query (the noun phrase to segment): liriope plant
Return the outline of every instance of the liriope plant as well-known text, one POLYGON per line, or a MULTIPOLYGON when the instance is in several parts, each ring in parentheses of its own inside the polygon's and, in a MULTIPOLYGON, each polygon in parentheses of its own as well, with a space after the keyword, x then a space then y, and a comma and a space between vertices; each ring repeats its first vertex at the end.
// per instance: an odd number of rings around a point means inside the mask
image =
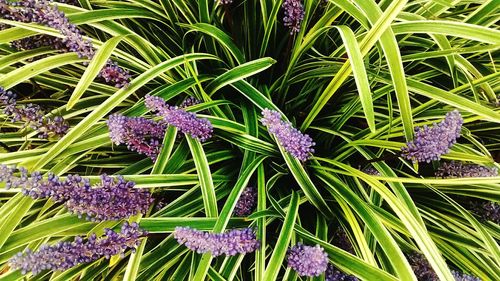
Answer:
POLYGON ((500 42, 496 1, 447 1, 228 0, 24 1, 0 0, 0 280, 493 280, 500 280, 500 206, 499 147, 500 117, 498 57, 500 42))

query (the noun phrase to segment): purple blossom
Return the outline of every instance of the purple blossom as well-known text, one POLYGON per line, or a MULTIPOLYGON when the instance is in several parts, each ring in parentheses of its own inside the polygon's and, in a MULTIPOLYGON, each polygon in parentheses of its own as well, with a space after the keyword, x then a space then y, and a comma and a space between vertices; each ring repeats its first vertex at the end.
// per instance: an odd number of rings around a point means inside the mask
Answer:
MULTIPOLYGON (((50 37, 46 35, 36 35, 32 37, 21 39, 13 43, 14 46, 21 49, 32 49, 43 46, 48 46, 66 52, 76 52, 80 58, 92 59, 95 53, 95 51, 90 40, 85 40, 81 32, 76 25, 70 23, 68 19, 62 11, 60 11, 56 5, 50 5, 51 1, 41 0, 28 0, 16 2, 12 2, 7 0, 0 0, 0 16, 5 19, 28 23, 37 23, 58 30, 64 37, 62 38, 50 37)), ((107 64, 101 71, 100 76, 117 87, 121 87, 127 85, 130 78, 128 71, 119 67, 116 63, 109 60, 107 64)), ((75 1, 61 1, 72 3, 75 1)))
POLYGON ((195 113, 185 111, 185 110, 175 106, 169 106, 164 99, 154 96, 146 95, 145 100, 145 104, 147 108, 154 112, 159 116, 168 124, 177 127, 181 133, 189 134, 190 136, 203 142, 212 136, 213 128, 212 124, 206 118, 198 118, 195 113))
POLYGON ((236 204, 234 211, 234 214, 237 216, 242 217, 250 215, 255 207, 256 207, 257 199, 257 192, 256 188, 252 186, 249 186, 245 188, 236 204))
POLYGON ((377 170, 372 166, 369 166, 364 169, 363 170, 364 173, 375 176, 379 176, 381 175, 379 171, 377 170))
POLYGON ((300 31, 301 23, 304 17, 304 8, 300 0, 284 0, 282 7, 284 11, 284 15, 283 22, 284 20, 284 25, 290 29, 290 34, 298 33, 300 31))
POLYGON ((61 116, 57 116, 53 118, 49 117, 45 117, 45 113, 39 105, 29 103, 27 104, 17 104, 17 95, 0 87, 0 102, 4 107, 3 113, 10 117, 13 122, 23 121, 26 128, 28 126, 34 130, 38 131, 38 137, 47 139, 50 136, 55 136, 60 137, 66 134, 69 128, 68 124, 61 116))
POLYGON ((250 228, 230 230, 224 233, 211 233, 194 229, 187 227, 176 227, 174 233, 174 237, 178 242, 179 244, 184 245, 191 250, 200 253, 211 253, 212 256, 217 256, 222 255, 233 256, 237 254, 244 254, 253 252, 259 248, 260 243, 256 238, 254 230, 250 228))
POLYGON ((342 272, 336 268, 331 264, 329 264, 326 271, 325 277, 325 281, 358 281, 359 279, 353 275, 349 275, 343 272, 342 272))
POLYGON ((308 246, 298 243, 298 244, 290 248, 287 255, 288 266, 295 270, 299 276, 306 276, 311 277, 320 275, 327 270, 328 262, 328 255, 325 253, 323 248, 318 245, 314 246, 308 246))
POLYGON ((155 161, 161 149, 161 145, 166 129, 166 124, 141 117, 128 117, 118 114, 112 114, 107 122, 110 137, 113 142, 118 145, 123 143, 127 145, 128 149, 145 155, 155 161))
POLYGON ((278 141, 285 149, 288 152, 296 158, 302 161, 306 161, 314 151, 313 147, 315 144, 310 136, 306 134, 302 134, 300 131, 293 127, 290 122, 281 120, 281 114, 275 110, 264 109, 262 112, 263 117, 261 121, 263 125, 267 126, 268 130, 271 134, 275 135, 278 141))
POLYGON ((437 275, 425 257, 425 256, 419 253, 414 252, 414 253, 407 255, 408 260, 412 268, 412 269, 416 276, 418 281, 435 281, 439 280, 437 275))
POLYGON ((15 175, 17 171, 4 165, 0 165, 0 181, 6 182, 6 188, 21 188, 24 195, 29 196, 35 199, 50 198, 57 202, 64 203, 69 212, 74 213, 81 217, 85 215, 88 220, 96 221, 124 219, 139 213, 146 213, 153 201, 150 192, 145 189, 134 188, 135 183, 125 181, 121 175, 115 178, 105 175, 101 175, 101 182, 91 187, 89 180, 78 175, 68 175, 66 179, 62 180, 53 174, 49 173, 47 179, 43 179, 40 172, 33 172, 30 177, 25 169, 19 169, 19 176, 15 175))
POLYGON ((11 258, 9 262, 10 266, 14 269, 20 269, 23 275, 29 272, 36 275, 46 270, 63 271, 80 264, 92 262, 104 257, 108 260, 112 255, 123 254, 130 247, 134 252, 139 243, 139 239, 148 233, 140 229, 137 223, 128 224, 126 221, 122 226, 120 232, 118 233, 110 229, 106 229, 105 236, 98 238, 93 233, 86 241, 81 237, 76 237, 73 242, 66 241, 60 242, 54 245, 42 245, 38 251, 34 252, 29 249, 19 253, 11 258))
POLYGON ((441 122, 430 127, 415 127, 415 136, 413 141, 408 142, 406 146, 401 148, 402 156, 414 162, 425 162, 429 163, 433 160, 439 160, 442 154, 446 154, 460 136, 461 127, 463 123, 463 119, 458 111, 456 110, 447 113, 445 119, 441 122))
POLYGON ((482 200, 476 199, 478 200, 473 200, 469 202, 470 209, 483 220, 486 221, 491 221, 497 224, 500 224, 500 205, 496 202, 484 200, 482 200))
POLYGON ((477 177, 494 177, 498 175, 498 169, 494 167, 487 167, 475 164, 466 164, 459 162, 452 161, 448 163, 443 163, 438 169, 436 173, 436 177, 449 178, 454 178, 477 177))
POLYGON ((481 281, 481 279, 477 277, 463 273, 453 270, 451 272, 456 281, 481 281))
POLYGON ((194 97, 192 97, 190 96, 183 101, 179 107, 182 108, 186 108, 191 106, 196 105, 201 103, 201 101, 194 97))

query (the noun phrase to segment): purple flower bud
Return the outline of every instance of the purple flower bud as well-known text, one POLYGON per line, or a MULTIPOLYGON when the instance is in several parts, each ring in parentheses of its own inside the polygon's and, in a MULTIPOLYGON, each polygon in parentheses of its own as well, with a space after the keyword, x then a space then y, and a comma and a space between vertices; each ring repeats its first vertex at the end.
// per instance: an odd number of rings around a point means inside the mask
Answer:
POLYGON ((454 178, 477 177, 494 177, 498 175, 498 169, 494 167, 487 167, 475 164, 464 164, 461 162, 452 161, 448 163, 442 163, 441 167, 439 167, 436 173, 436 177, 449 178, 454 178))
POLYGON ((446 154, 460 136, 461 127, 463 123, 463 119, 458 111, 455 110, 448 113, 443 121, 430 127, 415 127, 415 137, 413 141, 408 142, 406 146, 401 148, 402 156, 414 162, 425 162, 429 163, 433 160, 439 160, 442 154, 446 154))
POLYGON ((286 151, 296 158, 302 161, 306 161, 311 155, 309 154, 314 153, 313 147, 315 144, 310 136, 306 134, 302 134, 300 131, 293 127, 291 123, 286 121, 281 120, 281 114, 275 110, 264 109, 262 112, 263 117, 261 121, 263 125, 267 126, 269 132, 275 136, 280 144, 284 147, 286 151))
POLYGON ((166 126, 164 123, 155 121, 140 117, 128 117, 118 114, 110 115, 107 123, 111 140, 118 145, 123 143, 127 145, 128 149, 145 155, 155 161, 161 149, 161 146, 165 132, 166 126))
POLYGON ((298 33, 300 31, 301 23, 304 17, 304 8, 300 0, 284 0, 282 7, 284 11, 284 15, 283 22, 286 27, 290 28, 290 34, 298 33))
POLYGON ((117 63, 112 61, 108 61, 107 65, 100 71, 99 76, 103 78, 107 83, 114 83, 116 88, 120 88, 128 85, 131 75, 130 77, 129 71, 123 68, 119 67, 117 63))
POLYGON ((481 279, 477 277, 463 273, 453 270, 451 272, 456 281, 481 281, 481 279))
POLYGON ((154 112, 159 116, 168 124, 177 127, 181 133, 189 134, 190 136, 203 142, 212 136, 213 128, 212 124, 206 119, 198 118, 195 113, 188 112, 180 108, 168 105, 162 98, 154 96, 146 95, 145 100, 145 104, 147 108, 154 112))
POLYGON ((417 278, 417 280, 430 280, 434 281, 435 280, 439 280, 437 275, 425 257, 425 256, 419 253, 414 252, 408 255, 407 256, 409 262, 417 278))
POLYGON ((66 270, 79 264, 92 262, 104 257, 108 259, 113 255, 122 254, 129 248, 135 249, 139 244, 139 239, 147 233, 139 228, 137 223, 128 224, 126 221, 122 226, 119 234, 110 229, 106 229, 105 236, 98 239, 94 233, 85 241, 80 237, 76 237, 73 242, 63 241, 51 246, 47 245, 42 245, 36 253, 28 249, 24 252, 20 252, 9 260, 9 264, 14 269, 20 269, 23 275, 31 271, 34 276, 46 270, 61 271, 66 270))
POLYGON ((212 256, 217 256, 222 255, 233 256, 237 254, 244 254, 253 252, 259 248, 260 242, 257 240, 253 229, 249 228, 238 230, 236 229, 228 231, 224 233, 211 233, 198 230, 187 227, 176 227, 174 233, 174 237, 178 242, 179 244, 184 245, 191 250, 200 253, 211 253, 212 256))
POLYGON ((300 243, 290 248, 287 255, 288 266, 295 270, 299 276, 306 276, 311 277, 320 275, 327 270, 328 262, 328 255, 325 253, 323 248, 318 245, 314 246, 306 246, 300 243))
POLYGON ((256 188, 252 186, 249 186, 245 188, 236 204, 234 211, 234 214, 237 216, 242 217, 250 215, 255 207, 257 202, 257 192, 256 188))
POLYGON ((331 264, 328 264, 328 265, 325 276, 325 281, 358 281, 359 279, 353 275, 349 275, 340 271, 331 264))
POLYGON ((500 224, 500 204, 496 203, 496 202, 484 200, 477 199, 475 200, 470 200, 469 205, 470 209, 484 221, 491 221, 497 224, 500 224))
POLYGON ((188 97, 183 101, 179 107, 182 108, 186 108, 191 106, 196 105, 201 103, 201 101, 194 97, 188 97))
POLYGON ((379 176, 381 175, 379 171, 378 173, 378 169, 377 171, 373 166, 369 166, 364 169, 363 170, 364 173, 375 176, 379 176))
POLYGON ((45 117, 45 113, 39 105, 31 104, 17 104, 16 95, 10 91, 6 91, 0 86, 0 103, 5 106, 3 112, 11 118, 12 122, 17 122, 21 121, 24 122, 24 127, 28 126, 32 129, 38 131, 40 138, 47 138, 50 136, 55 136, 60 137, 66 134, 69 128, 69 126, 65 120, 61 117, 57 116, 53 118, 45 117))
POLYGON ((353 247, 348 237, 346 232, 341 228, 340 227, 335 230, 333 237, 333 241, 334 245, 352 254, 356 253, 355 252, 353 247))
POLYGON ((101 175, 101 182, 92 187, 88 179, 83 178, 78 175, 69 175, 65 180, 61 180, 53 174, 49 174, 47 179, 43 179, 39 172, 33 172, 29 178, 26 170, 22 169, 19 170, 20 176, 18 177, 13 174, 17 171, 4 165, 0 165, 0 181, 6 182, 6 188, 14 188, 18 187, 22 189, 22 193, 35 199, 46 198, 50 198, 57 202, 64 203, 69 212, 74 213, 81 217, 85 215, 88 220, 96 221, 124 219, 139 213, 146 213, 153 201, 150 192, 145 189, 134 188, 134 182, 127 182, 120 175, 115 178, 105 175, 101 175))

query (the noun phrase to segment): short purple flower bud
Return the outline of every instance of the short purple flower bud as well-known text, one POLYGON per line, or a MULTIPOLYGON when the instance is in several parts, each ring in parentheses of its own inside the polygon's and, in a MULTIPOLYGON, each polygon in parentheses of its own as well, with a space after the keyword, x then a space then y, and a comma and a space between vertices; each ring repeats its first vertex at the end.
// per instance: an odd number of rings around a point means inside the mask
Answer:
POLYGON ((443 121, 430 127, 427 126, 415 128, 415 136, 413 141, 408 142, 406 146, 401 148, 402 156, 414 162, 426 162, 428 163, 434 160, 439 160, 442 154, 446 154, 460 136, 461 128, 463 123, 463 119, 458 111, 455 110, 448 113, 443 121))
POLYGON ((178 242, 179 244, 184 245, 191 250, 201 254, 202 253, 209 253, 214 257, 222 255, 231 256, 239 254, 244 254, 253 252, 259 248, 260 242, 256 238, 254 230, 250 228, 229 230, 229 231, 222 233, 211 233, 194 229, 187 227, 176 227, 174 233, 174 237, 178 242))
POLYGON ((264 109, 262 112, 263 117, 261 120, 262 124, 268 128, 268 131, 276 137, 278 141, 285 149, 290 154, 301 161, 305 161, 310 158, 311 154, 314 153, 314 149, 312 148, 315 144, 310 136, 306 134, 302 134, 300 131, 293 127, 291 123, 281 119, 281 114, 275 110, 264 109))
POLYGON ((299 276, 306 276, 311 277, 320 275, 327 270, 328 262, 328 255, 325 253, 323 248, 318 245, 314 246, 308 246, 298 243, 298 244, 290 248, 287 255, 288 266, 295 270, 299 276))
POLYGON ((282 7, 284 11, 284 17, 283 19, 284 25, 290 29, 290 34, 299 33, 304 16, 304 8, 300 0, 284 0, 282 7))
POLYGON ((411 267, 417 278, 417 280, 439 280, 437 275, 424 255, 423 255, 419 253, 415 252, 408 255, 407 256, 409 262, 411 267))
POLYGON ((191 106, 196 105, 201 103, 201 101, 194 97, 188 97, 183 101, 179 107, 182 108, 186 108, 191 106))
POLYGON ((252 186, 249 186, 245 188, 236 204, 234 211, 234 214, 237 216, 242 217, 250 215, 255 207, 256 207, 257 199, 257 192, 256 188, 252 186))
POLYGON ((477 199, 475 200, 471 200, 469 203, 470 209, 478 216, 484 221, 491 221, 497 224, 500 224, 500 205, 496 202, 484 200, 477 199))
POLYGON ((182 133, 184 133, 203 142, 211 137, 213 132, 213 126, 206 118, 198 118, 195 113, 185 111, 185 110, 178 107, 170 106, 160 97, 146 95, 145 100, 145 104, 147 108, 154 112, 163 119, 166 123, 175 127, 182 133))
POLYGON ((328 264, 328 265, 325 276, 325 281, 357 281, 360 280, 356 277, 345 273, 339 270, 334 266, 332 264, 328 264))
POLYGON ((498 169, 495 167, 487 167, 475 164, 466 164, 459 162, 452 161, 450 162, 444 162, 438 169, 436 173, 436 177, 447 178, 455 178, 478 177, 493 177, 498 176, 498 169))
POLYGON ((458 271, 452 270, 451 272, 456 281, 481 281, 481 279, 477 277, 470 275, 465 274, 458 271))

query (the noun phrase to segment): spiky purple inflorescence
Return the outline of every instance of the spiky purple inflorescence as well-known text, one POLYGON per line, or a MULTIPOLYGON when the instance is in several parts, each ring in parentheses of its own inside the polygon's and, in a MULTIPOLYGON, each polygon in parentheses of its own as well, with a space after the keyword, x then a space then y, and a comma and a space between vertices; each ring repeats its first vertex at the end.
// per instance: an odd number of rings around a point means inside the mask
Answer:
POLYGON ((486 221, 491 221, 497 224, 500 224, 500 205, 496 202, 484 200, 476 199, 477 200, 472 200, 469 202, 469 206, 471 210, 483 220, 486 221))
POLYGON ((242 217, 250 215, 255 207, 256 207, 257 199, 257 192, 256 188, 252 186, 249 186, 245 188, 236 204, 234 211, 234 214, 237 216, 242 217))
POLYGON ((127 145, 128 149, 150 157, 154 162, 160 151, 162 142, 166 128, 166 124, 141 117, 128 117, 118 114, 112 114, 107 122, 110 137, 113 142, 118 145, 123 143, 127 145))
POLYGON ((183 101, 179 107, 182 108, 184 108, 199 104, 201 103, 201 101, 194 97, 188 97, 183 101))
POLYGON ((82 263, 88 263, 104 257, 108 259, 113 255, 122 254, 130 247, 134 252, 139 243, 139 239, 147 233, 139 228, 137 223, 128 224, 126 221, 122 226, 119 234, 110 229, 106 229, 105 236, 98 238, 93 234, 85 241, 80 237, 76 237, 73 242, 63 241, 51 246, 47 245, 42 245, 38 251, 34 252, 28 249, 19 253, 10 259, 9 264, 14 269, 20 269, 23 275, 31 271, 34 276, 45 270, 63 271, 82 263))
POLYGON ((89 180, 78 175, 70 175, 63 181, 53 174, 48 173, 48 179, 43 179, 40 172, 33 172, 30 177, 25 169, 19 169, 19 176, 15 176, 16 169, 8 167, 4 165, 0 165, 0 181, 6 182, 6 188, 21 188, 24 195, 29 196, 35 199, 44 198, 50 198, 54 201, 64 203, 69 211, 76 214, 80 217, 85 215, 88 220, 96 221, 124 219, 139 213, 146 213, 153 201, 150 192, 145 189, 141 189, 133 188, 135 184, 124 180, 121 176, 112 177, 105 175, 101 175, 101 182, 92 187, 89 180))
POLYGON ((291 123, 287 121, 283 121, 279 112, 273 110, 265 109, 262 112, 263 117, 261 121, 263 125, 267 126, 269 132, 275 135, 278 141, 285 149, 288 152, 296 158, 302 161, 306 161, 315 150, 312 148, 315 144, 310 136, 306 134, 302 134, 300 131, 293 127, 291 123))
POLYGON ((304 8, 300 0, 284 0, 282 7, 284 11, 284 15, 283 22, 284 20, 284 25, 290 29, 290 34, 296 33, 300 31, 301 23, 304 17, 304 8))
POLYGON ((159 116, 168 124, 176 127, 182 133, 188 134, 192 137, 201 141, 205 141, 212 136, 213 128, 212 124, 206 118, 198 118, 195 113, 185 111, 185 110, 175 106, 169 106, 162 98, 154 96, 146 95, 145 100, 145 104, 147 108, 154 112, 159 116))
POLYGON ((481 281, 481 279, 477 277, 470 275, 465 274, 458 271, 452 270, 451 272, 456 281, 481 281))
POLYGON ((250 228, 230 230, 224 233, 211 233, 194 229, 187 227, 176 227, 174 233, 174 237, 178 242, 179 244, 184 245, 191 250, 200 253, 211 253, 212 256, 217 256, 222 255, 233 256, 237 254, 244 254, 253 252, 259 248, 260 242, 256 238, 254 230, 250 228))
MULTIPOLYGON (((37 35, 19 40, 13 43, 14 46, 21 49, 32 49, 43 46, 48 46, 66 52, 76 52, 80 58, 92 59, 95 53, 91 41, 84 39, 81 32, 76 25, 70 23, 68 19, 63 12, 58 9, 56 5, 51 5, 51 1, 41 0, 28 0, 16 2, 12 2, 7 0, 0 0, 0 16, 5 19, 28 23, 37 23, 57 30, 65 37, 61 38, 52 37, 45 35, 37 35)), ((116 63, 110 60, 105 67, 101 70, 100 74, 106 81, 111 83, 118 87, 126 86, 130 78, 128 71, 119 67, 116 63)))
POLYGON ((415 128, 415 136, 413 141, 408 142, 406 146, 401 148, 402 156, 414 162, 430 162, 433 160, 439 160, 442 154, 446 154, 460 136, 461 128, 463 123, 463 119, 458 111, 455 110, 447 113, 445 119, 441 122, 430 127, 427 126, 415 128))
POLYGON ((487 167, 475 164, 466 164, 459 162, 452 161, 448 163, 444 162, 438 169, 436 173, 436 177, 449 178, 479 177, 494 177, 498 175, 498 169, 495 167, 487 167))
POLYGON ((325 277, 325 281, 357 281, 360 280, 356 277, 342 272, 336 268, 331 264, 329 264, 326 271, 325 277))
POLYGON ((69 127, 68 123, 61 117, 57 116, 53 118, 49 117, 45 117, 45 113, 39 105, 31 104, 17 104, 17 95, 10 91, 6 91, 0 86, 0 104, 4 106, 3 113, 7 115, 11 118, 12 122, 16 122, 20 121, 24 122, 24 127, 28 126, 34 130, 38 131, 38 137, 47 139, 50 136, 56 136, 60 137, 66 134, 69 127))
POLYGON ((300 243, 292 247, 288 251, 287 256, 288 266, 295 270, 299 276, 309 276, 309 277, 322 275, 321 274, 326 271, 328 264, 328 255, 325 253, 323 248, 318 245, 314 246, 307 246, 300 243))
POLYGON ((430 281, 439 280, 437 275, 425 257, 425 256, 419 253, 414 252, 408 255, 407 256, 409 262, 412 268, 412 269, 416 276, 418 281, 430 281))

